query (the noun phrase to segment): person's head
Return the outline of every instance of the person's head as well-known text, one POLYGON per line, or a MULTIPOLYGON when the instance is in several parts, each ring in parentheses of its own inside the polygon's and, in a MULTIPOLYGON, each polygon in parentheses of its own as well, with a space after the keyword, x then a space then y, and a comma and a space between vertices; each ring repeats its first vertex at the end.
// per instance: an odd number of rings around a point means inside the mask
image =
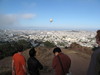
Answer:
POLYGON ((36 52, 34 48, 31 48, 29 52, 30 57, 34 57, 36 54, 36 52))
POLYGON ((97 30, 96 38, 96 42, 100 47, 100 30, 97 30))
POLYGON ((17 45, 17 50, 18 52, 22 52, 23 50, 23 45, 17 45))
POLYGON ((53 52, 56 57, 60 52, 62 52, 60 48, 59 47, 55 47, 57 48, 54 48, 53 52))

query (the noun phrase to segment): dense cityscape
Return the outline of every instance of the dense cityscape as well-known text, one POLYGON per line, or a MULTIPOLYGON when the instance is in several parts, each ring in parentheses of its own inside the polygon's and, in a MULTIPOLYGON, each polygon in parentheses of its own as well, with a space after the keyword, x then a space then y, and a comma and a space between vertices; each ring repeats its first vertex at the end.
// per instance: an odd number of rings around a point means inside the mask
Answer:
POLYGON ((9 41, 7 42, 13 41, 17 41, 23 39, 29 41, 34 45, 35 45, 37 44, 33 42, 37 41, 41 41, 43 42, 48 41, 53 43, 57 46, 62 46, 60 47, 68 46, 72 43, 75 42, 83 46, 90 47, 96 46, 95 37, 95 32, 91 31, 74 31, 76 30, 68 31, 54 31, 40 30, 0 30, 0 37, 1 35, 0 40, 0 42, 4 42, 9 41))

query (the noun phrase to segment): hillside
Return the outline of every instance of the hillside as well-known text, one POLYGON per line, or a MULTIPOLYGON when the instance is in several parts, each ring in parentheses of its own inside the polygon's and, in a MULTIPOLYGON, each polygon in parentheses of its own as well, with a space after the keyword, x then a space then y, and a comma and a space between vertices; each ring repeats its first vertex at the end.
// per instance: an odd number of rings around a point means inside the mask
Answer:
MULTIPOLYGON (((90 56, 84 53, 79 51, 66 49, 62 49, 62 50, 65 54, 69 54, 68 55, 71 59, 72 60, 71 71, 73 75, 86 75, 86 73, 90 59, 90 56)), ((52 52, 53 48, 38 47, 36 48, 37 54, 36 58, 43 64, 44 68, 41 72, 41 75, 53 75, 54 73, 54 71, 51 66, 52 65, 53 53, 52 52)), ((11 75, 11 57, 8 57, 2 60, 0 60, 0 75, 11 75)), ((24 57, 25 55, 26 61, 28 59, 29 55, 28 54, 29 50, 27 50, 23 52, 24 57)))

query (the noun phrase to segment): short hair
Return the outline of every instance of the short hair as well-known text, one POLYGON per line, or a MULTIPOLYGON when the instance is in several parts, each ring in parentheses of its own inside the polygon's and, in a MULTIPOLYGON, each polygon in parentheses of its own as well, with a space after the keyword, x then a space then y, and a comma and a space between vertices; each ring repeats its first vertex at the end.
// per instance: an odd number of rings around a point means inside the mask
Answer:
POLYGON ((57 52, 60 53, 61 51, 62 50, 58 47, 56 47, 55 49, 54 47, 53 53, 57 52))
POLYGON ((29 53, 30 57, 34 57, 36 53, 35 49, 34 48, 34 47, 30 49, 29 53))
POLYGON ((96 32, 100 34, 100 30, 96 30, 98 31, 96 32))
POLYGON ((97 30, 96 40, 97 38, 99 42, 100 40, 100 30, 97 30))
POLYGON ((22 52, 23 50, 23 45, 17 45, 17 50, 18 52, 22 52))

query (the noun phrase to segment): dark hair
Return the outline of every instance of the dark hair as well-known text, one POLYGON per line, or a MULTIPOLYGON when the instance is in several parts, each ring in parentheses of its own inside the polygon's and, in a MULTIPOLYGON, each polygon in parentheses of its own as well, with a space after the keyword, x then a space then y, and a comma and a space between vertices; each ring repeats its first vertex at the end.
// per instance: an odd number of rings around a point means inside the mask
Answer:
POLYGON ((97 33, 100 33, 100 30, 97 30, 97 33))
POLYGON ((56 47, 55 49, 54 47, 53 53, 57 52, 60 53, 61 51, 62 50, 58 47, 56 47))
POLYGON ((96 40, 97 38, 100 42, 100 30, 97 30, 96 40))
POLYGON ((23 45, 17 45, 17 50, 18 52, 22 52, 23 50, 23 45))
POLYGON ((36 53, 35 49, 34 48, 34 47, 30 49, 29 53, 30 57, 34 57, 36 53))

